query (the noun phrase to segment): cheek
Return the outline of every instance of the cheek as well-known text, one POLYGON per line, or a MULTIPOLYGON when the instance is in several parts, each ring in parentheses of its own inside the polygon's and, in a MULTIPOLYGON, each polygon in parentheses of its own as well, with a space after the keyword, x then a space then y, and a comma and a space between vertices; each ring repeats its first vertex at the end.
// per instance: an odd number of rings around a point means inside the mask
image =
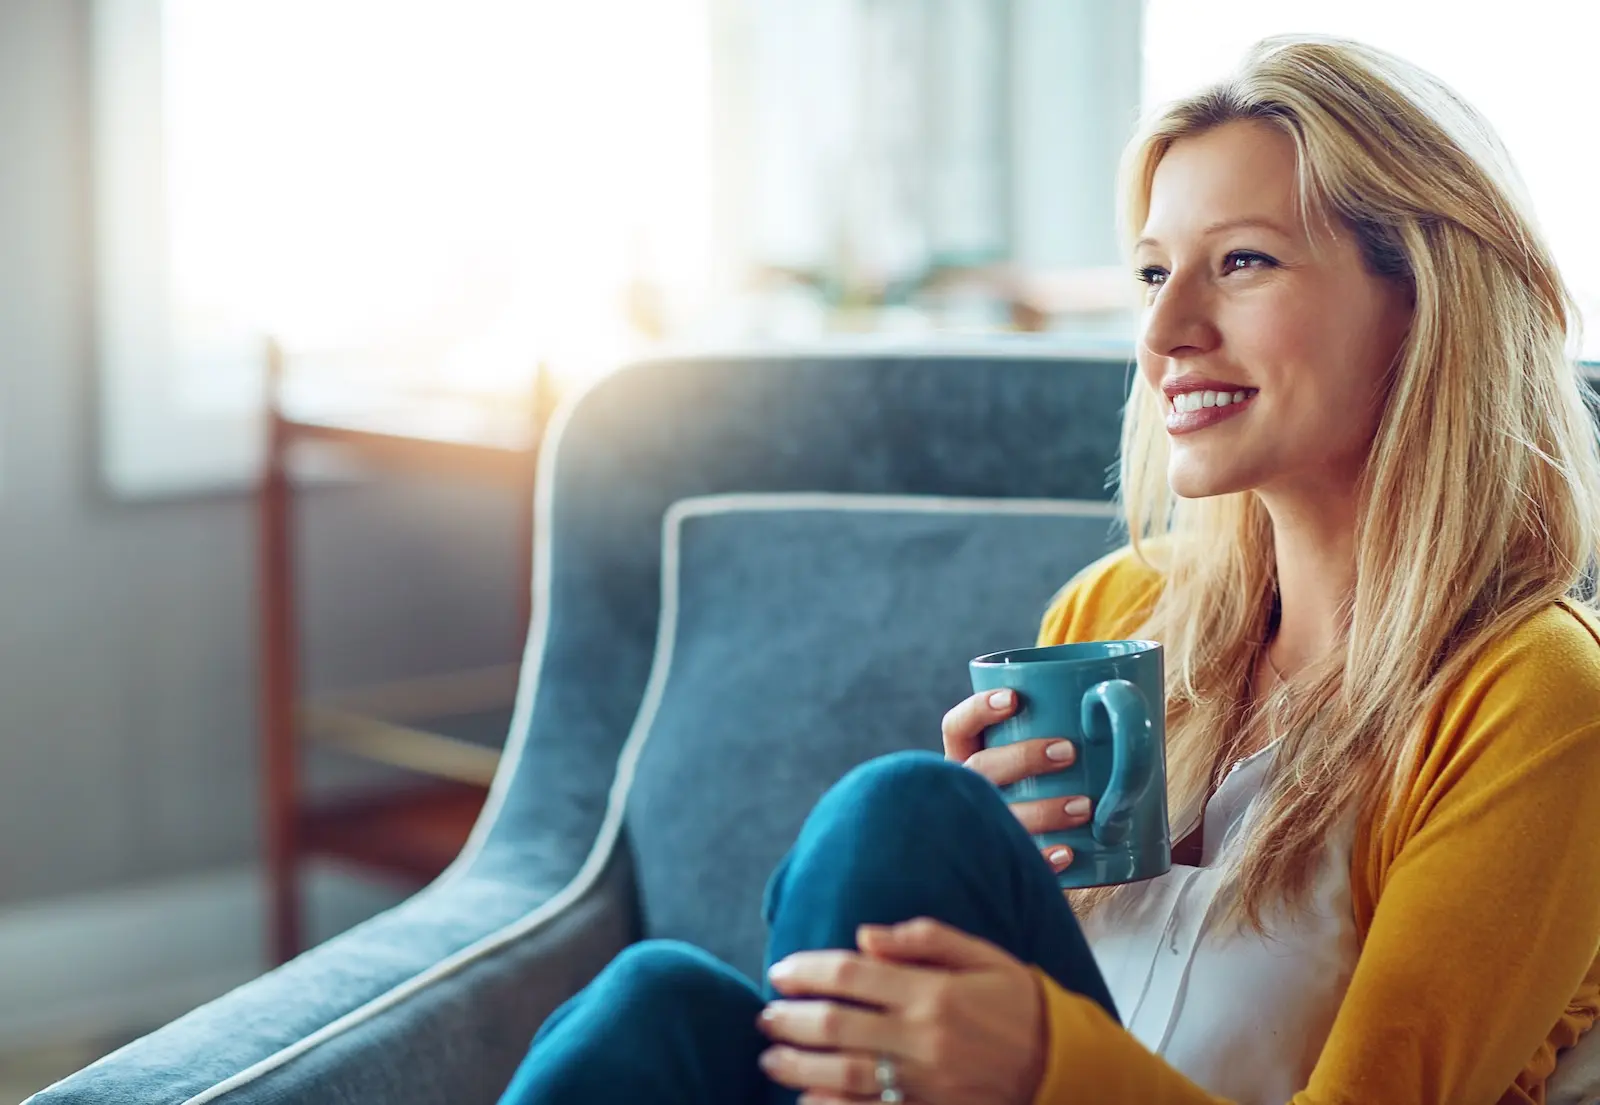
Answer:
POLYGON ((1246 365, 1254 383, 1286 401, 1293 399, 1297 414, 1310 414, 1319 403, 1344 416, 1357 417, 1378 392, 1392 352, 1387 336, 1379 337, 1380 321, 1366 313, 1339 309, 1339 305, 1325 296, 1284 295, 1263 297, 1240 306, 1229 320, 1227 341, 1239 363, 1246 365))
POLYGON ((1326 321, 1303 296, 1277 294, 1256 296, 1234 306, 1223 323, 1225 342, 1232 350, 1235 359, 1249 370, 1252 383, 1264 389, 1276 390, 1284 385, 1298 383, 1306 367, 1312 367, 1327 350, 1330 335, 1324 332, 1326 321))
POLYGON ((1159 389, 1162 373, 1162 369, 1153 354, 1149 352, 1141 336, 1136 345, 1136 361, 1138 370, 1145 386, 1154 391, 1159 389))
POLYGON ((1234 349, 1267 394, 1271 423, 1285 450, 1309 462, 1347 462, 1364 456, 1376 429, 1379 391, 1391 350, 1379 348, 1376 321, 1360 312, 1342 311, 1327 297, 1284 296, 1264 298, 1235 320, 1234 349))

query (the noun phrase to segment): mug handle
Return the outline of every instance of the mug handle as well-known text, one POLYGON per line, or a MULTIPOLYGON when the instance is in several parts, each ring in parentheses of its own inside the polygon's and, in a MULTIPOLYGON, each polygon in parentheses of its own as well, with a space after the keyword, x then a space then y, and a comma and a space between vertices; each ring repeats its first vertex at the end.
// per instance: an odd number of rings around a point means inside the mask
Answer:
POLYGON ((1155 774, 1155 750, 1149 737, 1150 723, 1147 703, 1139 688, 1127 680, 1115 679, 1098 683, 1085 692, 1081 704, 1081 723, 1084 734, 1093 731, 1097 713, 1104 712, 1111 730, 1113 749, 1113 764, 1108 787, 1097 805, 1092 827, 1093 837, 1100 845, 1115 846, 1125 842, 1131 826, 1135 807, 1148 788, 1155 774))

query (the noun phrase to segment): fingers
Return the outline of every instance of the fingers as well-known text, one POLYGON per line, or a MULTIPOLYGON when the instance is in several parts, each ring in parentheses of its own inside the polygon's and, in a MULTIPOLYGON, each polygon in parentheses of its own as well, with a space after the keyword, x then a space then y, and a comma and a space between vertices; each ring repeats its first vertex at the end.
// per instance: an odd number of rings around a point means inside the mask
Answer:
POLYGON ((757 1027, 772 1041, 815 1050, 841 1051, 847 1049, 873 1054, 892 1049, 893 1025, 885 1015, 879 1012, 821 1000, 776 1000, 767 1004, 758 1018, 757 1027))
POLYGON ((1011 955, 992 943, 931 917, 922 916, 899 923, 886 925, 862 924, 857 927, 857 945, 868 954, 898 962, 907 962, 958 970, 1006 966, 1013 962, 1011 955))
POLYGON ((924 982, 918 968, 884 962, 854 951, 829 949, 794 952, 768 969, 768 977, 777 991, 787 997, 813 997, 842 999, 880 1008, 900 1008, 915 996, 919 980, 924 982))
MULTIPOLYGON (((759 1061, 761 1068, 772 1080, 790 1088, 807 1091, 803 1100, 824 1102, 836 1099, 846 1101, 877 1100, 880 1093, 874 1055, 858 1052, 816 1052, 780 1045, 762 1052, 759 1061)), ((909 1089, 905 1062, 901 1061, 898 1065, 900 1087, 904 1093, 909 1089)))
POLYGON ((982 775, 997 786, 1009 785, 1029 777, 1060 771, 1075 763, 1077 750, 1072 741, 1052 738, 1040 738, 1001 745, 976 752, 965 762, 966 766, 982 775))
POLYGON ((1041 855, 1054 871, 1058 873, 1067 869, 1072 863, 1074 856, 1073 850, 1065 845, 1056 845, 1041 849, 1041 855))
POLYGON ((1009 808, 1028 832, 1033 835, 1079 828, 1092 819, 1092 802, 1086 796, 1075 796, 1067 798, 1051 798, 1012 803, 1009 808))
POLYGON ((974 693, 946 713, 941 724, 945 758, 963 763, 982 748, 982 731, 1012 715, 1018 706, 1016 692, 1009 690, 974 693))

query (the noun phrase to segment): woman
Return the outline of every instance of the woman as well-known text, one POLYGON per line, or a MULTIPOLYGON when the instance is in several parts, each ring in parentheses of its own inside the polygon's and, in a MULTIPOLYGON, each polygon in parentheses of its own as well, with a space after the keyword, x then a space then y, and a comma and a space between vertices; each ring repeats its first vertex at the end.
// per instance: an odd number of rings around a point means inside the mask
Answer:
POLYGON ((1600 466, 1579 380, 1564 350, 1573 309, 1497 143, 1479 117, 1433 78, 1377 50, 1330 39, 1264 41, 1230 81, 1166 108, 1131 146, 1125 184, 1135 270, 1148 289, 1134 394, 1126 410, 1120 490, 1132 543, 1074 578, 1045 615, 1041 643, 1148 636, 1167 646, 1169 802, 1177 844, 1171 874, 1149 882, 1073 893, 1076 920, 1053 882, 1070 853, 1036 859, 1028 835, 1084 823, 1088 802, 1002 804, 994 787, 1071 762, 1070 743, 1044 740, 982 751, 981 732, 1015 707, 1009 694, 967 699, 944 720, 946 757, 893 756, 858 769, 825 796, 768 888, 772 967, 764 990, 682 944, 634 947, 545 1024, 506 1101, 914 1101, 928 1104, 1538 1102, 1557 1053, 1590 1027, 1600 1006, 1600 837, 1575 828, 1600 779, 1600 628, 1581 600, 1597 561, 1600 466))

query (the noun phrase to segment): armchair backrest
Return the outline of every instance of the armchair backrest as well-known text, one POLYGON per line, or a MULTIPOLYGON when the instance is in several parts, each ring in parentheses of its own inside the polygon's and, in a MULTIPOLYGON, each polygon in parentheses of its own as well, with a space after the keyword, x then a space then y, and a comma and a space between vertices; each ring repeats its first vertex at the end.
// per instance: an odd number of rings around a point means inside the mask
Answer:
POLYGON ((535 612, 507 754, 480 824, 456 868, 526 883, 531 870, 557 890, 609 850, 623 804, 612 800, 619 758, 641 707, 657 644, 661 598, 663 521, 671 504, 685 498, 734 492, 801 492, 1105 501, 1131 369, 1126 354, 1096 358, 998 342, 961 350, 830 350, 807 353, 667 359, 634 364, 604 379, 558 411, 543 454, 536 514, 535 612))
POLYGON ((661 630, 643 705, 621 757, 620 779, 643 936, 685 939, 758 978, 766 939, 762 889, 822 793, 856 764, 901 749, 941 750, 941 715, 970 691, 966 661, 977 655, 1033 642, 1040 612, 1064 580, 1108 549, 1111 504, 1084 501, 778 493, 680 500, 669 512, 665 541, 661 630))

